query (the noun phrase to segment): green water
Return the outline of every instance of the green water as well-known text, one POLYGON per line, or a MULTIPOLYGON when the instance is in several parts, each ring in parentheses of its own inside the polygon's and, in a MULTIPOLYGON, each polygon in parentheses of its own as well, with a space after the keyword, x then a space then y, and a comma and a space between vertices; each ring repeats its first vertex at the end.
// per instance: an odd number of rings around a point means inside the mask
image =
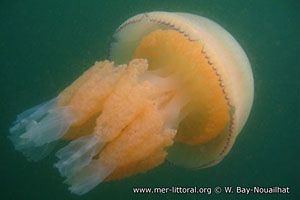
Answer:
POLYGON ((300 110, 299 106, 300 94, 299 73, 300 61, 300 5, 299 1, 285 0, 226 1, 216 0, 191 0, 113 1, 26 1, 0 0, 0 90, 1 94, 0 103, 1 114, 0 127, 1 132, 0 143, 1 150, 0 179, 0 198, 4 200, 77 199, 123 199, 127 200, 140 199, 144 200, 163 199, 191 199, 195 200, 206 199, 243 199, 260 200, 264 199, 287 200, 295 200, 300 198, 299 167, 299 138, 300 110), (247 124, 242 131, 229 155, 218 166, 198 171, 187 170, 166 163, 146 173, 118 181, 114 181, 102 184, 87 194, 80 197, 70 194, 58 173, 52 166, 55 160, 54 155, 38 163, 30 163, 18 152, 16 152, 7 137, 8 129, 18 113, 55 96, 96 61, 108 58, 108 51, 112 33, 126 19, 138 13, 155 10, 176 11, 194 13, 214 20, 230 32, 239 42, 246 52, 252 65, 255 82, 255 96, 253 108, 247 124), (264 187, 290 187, 290 194, 217 194, 133 194, 132 187, 173 187, 171 186, 192 187, 240 186, 245 187, 259 186, 264 187))

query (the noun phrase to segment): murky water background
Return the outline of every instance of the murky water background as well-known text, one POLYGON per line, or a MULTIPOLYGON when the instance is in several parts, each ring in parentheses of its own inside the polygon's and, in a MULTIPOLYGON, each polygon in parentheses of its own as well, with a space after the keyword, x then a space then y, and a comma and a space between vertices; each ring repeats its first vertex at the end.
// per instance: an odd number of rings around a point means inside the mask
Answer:
POLYGON ((22 199, 38 200, 69 199, 141 199, 145 200, 160 199, 248 199, 259 200, 263 199, 292 200, 299 198, 300 193, 299 172, 299 135, 300 113, 299 102, 300 98, 299 69, 300 45, 299 12, 300 4, 297 0, 275 1, 264 0, 246 1, 191 0, 115 1, 17 1, 1 0, 0 5, 0 89, 1 93, 0 104, 1 114, 0 127, 1 133, 0 140, 1 156, 0 169, 1 199, 9 200, 22 199), (108 51, 112 33, 127 18, 139 13, 154 10, 189 12, 207 17, 217 22, 230 32, 238 41, 246 52, 252 65, 255 82, 255 100, 249 120, 237 140, 230 154, 218 166, 198 171, 186 170, 166 163, 148 173, 121 180, 102 184, 91 192, 81 197, 70 194, 58 173, 52 166, 55 159, 54 156, 37 163, 28 163, 21 154, 15 151, 7 138, 8 129, 18 113, 55 96, 92 65, 96 61, 108 58, 108 51), (173 187, 171 186, 192 187, 240 186, 245 187, 259 186, 264 187, 290 187, 291 194, 287 195, 270 194, 266 195, 216 194, 207 195, 203 194, 133 194, 132 187, 173 187))

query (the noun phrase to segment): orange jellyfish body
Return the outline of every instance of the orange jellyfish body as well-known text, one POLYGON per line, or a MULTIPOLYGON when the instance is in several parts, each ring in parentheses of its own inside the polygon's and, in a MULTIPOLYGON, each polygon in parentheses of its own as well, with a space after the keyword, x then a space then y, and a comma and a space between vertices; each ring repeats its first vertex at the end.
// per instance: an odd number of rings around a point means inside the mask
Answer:
POLYGON ((184 13, 153 12, 138 15, 128 20, 118 28, 114 35, 115 39, 111 49, 111 59, 121 65, 117 66, 110 61, 97 62, 81 76, 55 98, 20 114, 10 131, 10 137, 16 149, 22 152, 30 159, 36 161, 48 155, 58 141, 65 140, 71 142, 55 153, 59 160, 55 165, 70 187, 71 192, 79 195, 88 192, 101 182, 127 177, 138 173, 145 172, 163 163, 166 159, 175 164, 189 168, 199 168, 211 166, 221 161, 229 151, 249 114, 253 97, 253 80, 250 65, 244 52, 230 34, 213 22, 205 18, 184 13))

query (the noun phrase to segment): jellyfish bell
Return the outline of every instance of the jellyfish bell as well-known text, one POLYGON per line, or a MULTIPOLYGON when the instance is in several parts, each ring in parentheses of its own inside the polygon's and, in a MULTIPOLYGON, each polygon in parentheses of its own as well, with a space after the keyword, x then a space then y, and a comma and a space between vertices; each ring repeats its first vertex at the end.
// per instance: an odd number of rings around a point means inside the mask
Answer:
MULTIPOLYGON (((149 63, 149 68, 163 68, 168 66, 172 67, 180 64, 180 56, 192 60, 189 64, 181 59, 181 64, 182 71, 191 69, 195 64, 199 68, 207 68, 211 72, 199 73, 197 78, 202 80, 205 75, 208 82, 215 82, 220 87, 215 90, 207 91, 195 91, 201 96, 205 92, 216 96, 209 98, 222 98, 226 101, 226 105, 222 104, 221 100, 217 103, 212 101, 203 103, 203 98, 199 97, 198 101, 199 107, 194 106, 192 111, 180 125, 176 136, 174 145, 168 149, 168 154, 167 159, 173 163, 189 168, 199 168, 208 167, 216 164, 221 161, 230 150, 237 136, 243 127, 249 115, 253 102, 254 88, 254 84, 251 66, 245 53, 234 37, 218 24, 204 17, 187 13, 151 12, 137 15, 124 22, 116 31, 114 35, 115 41, 111 47, 111 59, 118 63, 125 63, 134 57, 143 57, 148 59, 149 63), (176 39, 172 40, 172 37, 165 34, 166 41, 161 38, 154 44, 154 39, 144 48, 144 52, 141 52, 141 41, 145 40, 146 36, 158 30, 161 30, 166 32, 172 30, 176 32, 176 39), (215 111, 210 110, 216 115, 205 114, 205 107, 214 107, 215 111), (228 107, 225 113, 217 115, 217 111, 224 110, 224 106, 228 107), (218 123, 221 119, 230 118, 226 123, 218 123), (204 132, 211 128, 215 130, 210 132, 210 136, 204 132), (203 141, 196 141, 197 134, 203 141), (208 122, 211 121, 215 126, 210 127, 208 122), (218 96, 218 89, 223 93, 218 96), (197 58, 202 61, 195 61, 197 58), (212 116, 214 119, 207 119, 212 116), (151 53, 149 48, 153 48, 151 53), (182 44, 185 39, 185 45, 182 44), (184 48, 190 45, 190 48, 184 48)), ((198 80, 202 87, 207 87, 207 82, 198 80)))
POLYGON ((152 12, 138 15, 127 20, 115 32, 110 55, 112 61, 97 62, 73 83, 52 100, 28 110, 18 116, 16 121, 10 131, 10 137, 16 149, 22 152, 31 160, 38 160, 46 156, 53 148, 53 144, 62 140, 71 141, 66 146, 56 152, 59 161, 55 165, 70 187, 71 192, 79 195, 88 192, 101 182, 122 178, 147 171, 161 164, 166 159, 175 164, 189 168, 201 168, 216 164, 227 154, 247 119, 252 105, 253 95, 253 79, 250 65, 244 52, 231 35, 218 25, 207 19, 199 16, 183 13, 152 12))

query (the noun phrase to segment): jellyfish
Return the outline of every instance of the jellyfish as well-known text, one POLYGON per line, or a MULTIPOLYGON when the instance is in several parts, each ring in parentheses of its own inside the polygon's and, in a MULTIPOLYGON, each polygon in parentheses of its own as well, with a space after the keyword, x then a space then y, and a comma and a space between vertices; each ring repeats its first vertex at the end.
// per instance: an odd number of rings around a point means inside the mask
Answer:
POLYGON ((65 179, 71 192, 78 195, 85 194, 102 182, 125 178, 140 173, 144 173, 160 165, 166 160, 176 165, 191 169, 197 169, 209 167, 218 164, 230 150, 247 119, 252 106, 254 91, 254 83, 250 64, 245 53, 238 43, 229 33, 216 23, 204 17, 186 13, 151 12, 136 15, 123 23, 114 33, 110 51, 110 60, 97 62, 56 97, 18 115, 10 131, 9 137, 17 150, 23 153, 29 160, 37 161, 47 156, 53 150, 58 160, 54 165, 65 179), (56 149, 57 142, 65 145, 60 149, 56 149))

